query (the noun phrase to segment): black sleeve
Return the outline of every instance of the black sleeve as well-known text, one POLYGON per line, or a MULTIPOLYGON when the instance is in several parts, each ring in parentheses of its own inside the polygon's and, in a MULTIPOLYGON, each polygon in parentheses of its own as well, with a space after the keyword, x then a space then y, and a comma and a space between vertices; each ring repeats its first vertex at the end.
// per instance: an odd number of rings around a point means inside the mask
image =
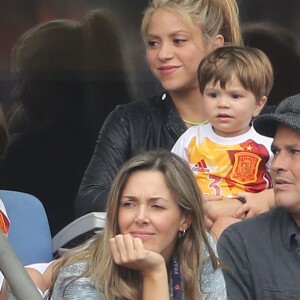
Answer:
POLYGON ((122 165, 129 157, 129 144, 130 142, 129 123, 124 116, 125 113, 122 107, 117 107, 108 117, 103 125, 98 138, 94 152, 87 169, 83 177, 75 203, 75 216, 79 217, 90 212, 97 211, 105 211, 107 194, 108 194, 111 184, 115 176, 122 165))
POLYGON ((247 300, 251 300, 255 299, 255 295, 254 290, 251 272, 251 270, 248 259, 247 250, 242 236, 235 228, 235 226, 231 226, 224 231, 218 241, 217 247, 219 256, 222 264, 224 266, 223 271, 227 289, 228 300, 233 300, 240 299, 247 300))

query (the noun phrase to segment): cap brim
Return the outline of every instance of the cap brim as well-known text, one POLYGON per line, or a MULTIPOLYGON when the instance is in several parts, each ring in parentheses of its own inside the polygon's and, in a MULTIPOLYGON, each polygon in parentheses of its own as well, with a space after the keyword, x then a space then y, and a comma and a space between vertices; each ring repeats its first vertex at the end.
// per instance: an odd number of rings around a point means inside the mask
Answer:
POLYGON ((274 114, 264 114, 266 115, 261 115, 256 118, 253 123, 253 125, 257 132, 263 135, 270 137, 274 137, 276 130, 277 127, 279 123, 286 125, 291 128, 299 132, 300 132, 300 127, 296 126, 295 125, 295 124, 299 124, 299 116, 287 114, 278 115, 274 114))

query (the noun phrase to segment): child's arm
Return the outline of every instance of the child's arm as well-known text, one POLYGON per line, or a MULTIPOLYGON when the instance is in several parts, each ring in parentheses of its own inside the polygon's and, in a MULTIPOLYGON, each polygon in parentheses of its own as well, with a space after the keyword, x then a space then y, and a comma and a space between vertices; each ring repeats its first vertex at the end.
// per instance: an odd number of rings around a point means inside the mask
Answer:
POLYGON ((240 195, 246 199, 246 203, 244 204, 236 210, 233 214, 234 217, 239 218, 244 215, 246 215, 245 218, 249 218, 251 217, 267 211, 275 207, 275 199, 274 190, 272 189, 268 189, 262 191, 258 193, 239 193, 239 197, 240 195))

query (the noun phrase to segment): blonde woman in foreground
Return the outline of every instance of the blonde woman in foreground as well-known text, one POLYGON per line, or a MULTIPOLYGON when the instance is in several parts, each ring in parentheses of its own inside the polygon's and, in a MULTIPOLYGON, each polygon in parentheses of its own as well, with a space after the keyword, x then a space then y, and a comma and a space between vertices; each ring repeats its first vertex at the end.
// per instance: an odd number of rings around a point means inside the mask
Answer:
POLYGON ((57 300, 62 299, 68 300, 125 299, 161 299, 207 299, 226 299, 226 290, 223 276, 215 252, 215 245, 205 229, 202 196, 192 173, 186 163, 177 156, 165 150, 141 153, 125 163, 115 179, 108 198, 106 227, 103 232, 98 234, 85 244, 74 249, 64 256, 56 266, 53 278, 54 284, 47 299, 57 300))

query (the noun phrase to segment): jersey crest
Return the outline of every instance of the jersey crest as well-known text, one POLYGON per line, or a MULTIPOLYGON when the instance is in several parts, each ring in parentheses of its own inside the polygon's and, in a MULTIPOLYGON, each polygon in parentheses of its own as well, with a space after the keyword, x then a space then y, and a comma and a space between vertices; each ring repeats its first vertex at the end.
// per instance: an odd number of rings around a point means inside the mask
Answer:
POLYGON ((235 158, 234 163, 232 170, 232 173, 230 174, 230 178, 235 181, 243 185, 255 182, 257 181, 257 177, 259 165, 262 159, 257 155, 253 153, 245 152, 239 152, 234 154, 235 158))

